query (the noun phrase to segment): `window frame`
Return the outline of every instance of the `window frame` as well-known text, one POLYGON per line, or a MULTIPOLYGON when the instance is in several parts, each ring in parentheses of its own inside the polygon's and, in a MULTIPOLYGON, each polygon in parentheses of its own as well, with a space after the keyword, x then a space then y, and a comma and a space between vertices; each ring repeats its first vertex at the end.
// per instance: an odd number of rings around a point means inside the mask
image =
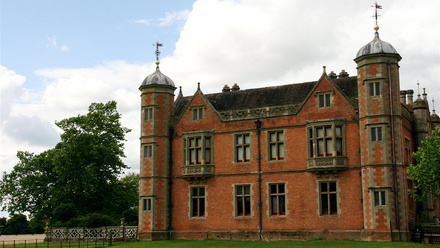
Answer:
POLYGON ((155 106, 148 106, 144 108, 144 120, 147 121, 153 121, 155 116, 155 106))
POLYGON ((381 206, 387 206, 388 203, 387 198, 387 191, 385 190, 374 190, 373 192, 373 196, 374 206, 378 207, 381 206))
POLYGON ((183 165, 187 166, 208 165, 214 165, 214 134, 204 132, 202 133, 186 134, 182 137, 183 165), (209 138, 209 145, 205 144, 209 138), (198 140, 196 139, 200 139, 200 145, 198 145, 198 140), (192 144, 192 140, 195 142, 192 144))
POLYGON ((285 130, 271 130, 266 132, 267 138, 267 161, 270 162, 285 161, 286 159, 286 140, 287 138, 285 134, 285 130), (273 134, 275 134, 275 140, 272 140, 273 134), (275 151, 274 153, 273 151, 273 146, 275 151), (279 138, 282 137, 282 139, 279 138), (275 157, 274 155, 275 152, 275 157))
POLYGON ((193 106, 195 107, 191 107, 191 117, 192 121, 202 121, 204 119, 205 111, 205 106, 193 106))
POLYGON ((240 133, 238 134, 234 134, 233 138, 234 152, 234 162, 238 164, 243 164, 252 162, 251 161, 252 156, 251 143, 251 134, 249 133, 240 133), (239 138, 241 138, 241 143, 239 142, 239 138), (242 158, 241 160, 238 158, 242 158), (248 140, 248 142, 245 141, 248 140))
POLYGON ((346 145, 345 138, 346 140, 345 122, 337 121, 331 121, 329 122, 316 122, 308 124, 307 129, 307 142, 308 158, 340 157, 346 156, 346 145))
POLYGON ((146 159, 152 159, 154 156, 154 144, 145 144, 143 147, 143 158, 146 159))
POLYGON ((190 195, 190 210, 189 214, 190 218, 206 218, 207 214, 206 208, 207 204, 207 195, 206 186, 191 186, 193 187, 189 187, 190 191, 189 193, 190 195), (196 190, 198 195, 194 195, 194 190, 196 190), (200 190, 203 190, 203 195, 200 194, 200 190), (201 211, 201 207, 203 207, 203 211, 201 211), (197 212, 195 212, 195 208, 197 208, 197 212))
POLYGON ((269 183, 268 186, 268 194, 269 200, 268 198, 269 208, 269 216, 272 217, 286 217, 287 215, 287 183, 283 182, 278 182, 276 183, 269 183), (283 192, 280 192, 280 190, 279 186, 283 186, 283 192), (276 190, 276 192, 272 192, 273 186, 275 186, 276 190), (274 205, 276 209, 274 210, 274 205))
POLYGON ((332 107, 333 105, 332 96, 334 93, 334 91, 325 91, 321 92, 317 92, 315 95, 317 98, 317 106, 319 109, 323 109, 332 107))
POLYGON ((324 217, 338 217, 340 209, 339 204, 339 185, 338 181, 332 180, 328 180, 330 181, 318 181, 318 190, 319 198, 318 196, 319 206, 319 216, 324 217), (323 187, 322 186, 324 184, 326 184, 327 191, 323 191, 323 187), (331 186, 330 186, 330 184, 334 185, 334 189, 333 191, 331 186), (327 205, 327 208, 323 207, 327 205), (332 210, 335 209, 337 210, 332 210))
POLYGON ((234 186, 233 184, 234 206, 234 217, 237 218, 252 218, 253 214, 252 207, 252 184, 235 184, 234 186), (239 193, 239 188, 241 188, 240 192, 239 193), (240 202, 240 198, 241 200, 242 198, 241 203, 240 202), (247 187, 248 191, 246 189, 247 187))
POLYGON ((379 82, 372 82, 368 83, 368 85, 369 89, 368 90, 369 92, 369 96, 372 97, 378 97, 382 95, 381 83, 379 82))
POLYGON ((142 212, 151 212, 153 211, 154 203, 154 197, 150 196, 142 196, 141 199, 142 208, 142 212))
POLYGON ((382 125, 379 125, 375 126, 371 126, 370 128, 370 132, 371 142, 380 142, 384 140, 384 132, 383 127, 382 125))

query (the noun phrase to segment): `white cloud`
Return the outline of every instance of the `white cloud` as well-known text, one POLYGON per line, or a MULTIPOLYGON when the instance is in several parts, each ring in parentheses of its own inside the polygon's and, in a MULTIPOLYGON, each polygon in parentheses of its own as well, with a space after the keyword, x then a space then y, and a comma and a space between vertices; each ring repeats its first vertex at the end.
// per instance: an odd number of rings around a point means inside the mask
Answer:
MULTIPOLYGON (((175 82, 176 86, 183 86, 184 95, 191 95, 196 91, 197 82, 201 82, 201 88, 204 93, 220 92, 224 84, 238 83, 242 89, 318 80, 321 75, 323 66, 327 65, 327 72, 333 70, 338 74, 343 68, 352 75, 356 75, 356 65, 353 60, 358 50, 373 39, 374 30, 373 7, 361 1, 287 0, 270 1, 264 0, 204 0, 195 2, 192 12, 186 16, 185 12, 175 12, 156 20, 138 20, 137 23, 152 25, 170 25, 175 21, 186 20, 173 54, 161 59, 160 70, 175 82)), ((54 121, 84 113, 91 102, 117 101, 123 125, 133 130, 127 137, 125 149, 127 157, 124 161, 134 169, 139 168, 139 112, 140 100, 138 88, 143 79, 154 71, 154 64, 132 64, 122 61, 111 61, 89 68, 57 68, 41 69, 35 72, 45 81, 44 91, 35 93, 23 88, 24 77, 0 67, 0 76, 8 74, 12 83, 2 84, 2 118, 4 112, 20 125, 17 121, 33 121, 35 126, 44 125, 53 125, 54 121)), ((418 2, 391 0, 383 4, 379 22, 381 39, 392 44, 402 56, 400 72, 401 88, 417 90, 417 80, 428 89, 428 97, 437 94, 437 110, 440 99, 439 69, 440 65, 440 31, 433 21, 439 16, 440 2, 424 0, 418 2)), ((51 148, 47 143, 34 141, 25 143, 18 137, 2 137, 1 168, 11 168, 10 159, 3 156, 3 146, 12 151, 22 150, 39 151, 51 148)), ((56 45, 56 38, 50 39, 56 45)))
POLYGON ((62 51, 69 51, 69 47, 66 45, 62 45, 60 49, 62 51))
POLYGON ((189 10, 180 10, 182 11, 167 12, 165 13, 165 17, 161 17, 156 19, 143 19, 135 20, 134 23, 146 25, 156 25, 162 27, 174 25, 176 23, 184 22, 187 19, 190 12, 189 10))
POLYGON ((54 48, 64 52, 69 51, 69 47, 65 44, 58 46, 58 44, 56 36, 49 36, 51 37, 47 37, 48 44, 47 42, 46 47, 49 48, 54 48))

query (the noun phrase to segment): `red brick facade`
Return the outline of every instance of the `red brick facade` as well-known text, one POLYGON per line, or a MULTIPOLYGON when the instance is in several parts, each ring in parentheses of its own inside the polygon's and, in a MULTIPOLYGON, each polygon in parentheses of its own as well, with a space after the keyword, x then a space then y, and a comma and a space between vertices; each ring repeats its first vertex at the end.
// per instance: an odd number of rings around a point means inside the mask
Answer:
MULTIPOLYGON (((204 95, 199 88, 193 96, 185 97, 180 94, 173 103, 174 86, 157 84, 142 86, 141 177, 139 238, 148 240, 163 239, 243 239, 258 240, 330 238, 364 240, 409 239, 409 223, 416 220, 415 204, 408 194, 408 176, 405 169, 412 160, 408 155, 415 150, 418 142, 414 125, 417 114, 412 102, 402 103, 400 99, 398 54, 371 54, 357 57, 358 70, 357 77, 327 75, 325 71, 318 81, 301 84, 249 90, 226 90, 222 93, 204 95), (145 109, 154 107, 153 119, 147 121, 145 109), (152 155, 143 147, 153 145, 152 155), (255 124, 261 121, 261 129, 255 124)), ((425 113, 425 124, 430 130, 431 121, 427 108, 422 109, 425 113)))

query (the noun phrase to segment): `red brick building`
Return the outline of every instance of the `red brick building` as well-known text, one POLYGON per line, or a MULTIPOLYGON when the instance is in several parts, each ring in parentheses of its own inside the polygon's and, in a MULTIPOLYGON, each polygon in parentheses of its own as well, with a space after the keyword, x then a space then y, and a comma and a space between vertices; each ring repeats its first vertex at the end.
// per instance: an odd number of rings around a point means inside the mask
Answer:
POLYGON ((200 85, 193 96, 174 95, 176 88, 172 80, 160 72, 158 61, 156 71, 145 79, 140 87, 142 94, 139 238, 146 240, 169 239, 301 239, 332 238, 366 240, 406 240, 409 236, 409 223, 416 221, 418 211, 434 207, 432 201, 419 206, 408 196, 408 189, 413 185, 406 172, 408 164, 413 162, 411 154, 440 120, 434 111, 430 116, 425 93, 413 102, 413 90, 401 91, 399 84, 399 62, 401 57, 390 44, 380 40, 376 29, 374 40, 361 48, 354 60, 357 65, 357 76, 349 76, 344 70, 338 75, 324 71, 317 81, 264 88, 242 90, 236 84, 231 87, 225 86, 221 93, 203 94, 200 85))

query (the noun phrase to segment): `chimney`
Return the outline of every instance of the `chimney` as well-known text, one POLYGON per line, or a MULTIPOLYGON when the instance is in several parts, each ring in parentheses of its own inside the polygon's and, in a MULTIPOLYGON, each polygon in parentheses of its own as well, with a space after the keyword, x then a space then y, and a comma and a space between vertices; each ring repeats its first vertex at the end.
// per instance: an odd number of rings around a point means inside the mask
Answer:
POLYGON ((349 75, 344 69, 340 72, 339 77, 340 78, 348 77, 349 75))
POLYGON ((336 79, 337 77, 336 73, 333 72, 335 71, 331 71, 329 75, 330 79, 336 79))
POLYGON ((406 104, 406 99, 407 91, 403 90, 401 91, 400 92, 400 101, 402 104, 406 104))
POLYGON ((241 90, 240 89, 240 88, 236 82, 232 87, 231 89, 233 92, 241 90))
POLYGON ((427 101, 427 93, 425 92, 425 88, 423 88, 423 95, 422 93, 423 97, 423 100, 427 101))
POLYGON ((231 90, 230 87, 226 84, 225 84, 222 90, 223 93, 228 92, 232 91, 231 90))
POLYGON ((413 104, 413 95, 414 91, 412 90, 407 90, 407 103, 409 104, 413 104))

